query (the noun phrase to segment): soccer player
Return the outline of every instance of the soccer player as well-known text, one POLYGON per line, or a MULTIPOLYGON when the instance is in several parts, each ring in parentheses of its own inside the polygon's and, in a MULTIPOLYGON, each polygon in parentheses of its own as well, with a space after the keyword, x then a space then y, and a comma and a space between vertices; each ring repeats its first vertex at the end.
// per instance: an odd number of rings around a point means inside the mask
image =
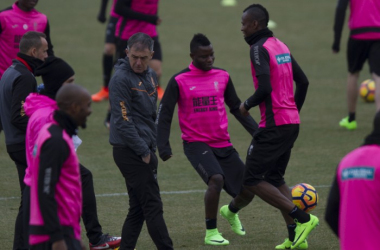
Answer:
MULTIPOLYGON (((163 21, 158 16, 158 4, 159 0, 118 0, 115 6, 115 10, 116 14, 120 15, 116 28, 117 46, 117 52, 118 58, 123 58, 126 56, 125 49, 128 43, 128 39, 135 33, 140 32, 148 34, 154 41, 154 54, 152 60, 150 60, 149 67, 155 71, 159 81, 162 74, 162 53, 157 31, 156 26, 160 24, 163 21)), ((161 99, 165 91, 158 85, 157 90, 158 98, 161 99)))
POLYGON ((241 27, 245 40, 250 46, 250 54, 252 75, 255 89, 255 93, 240 105, 240 110, 243 115, 248 115, 248 110, 253 107, 259 106, 261 117, 258 130, 255 134, 248 151, 244 181, 244 190, 232 200, 228 207, 227 219, 249 204, 255 194, 264 201, 280 210, 287 225, 289 236, 282 245, 277 245, 276 249, 293 249, 299 247, 303 250, 307 248, 306 238, 319 222, 318 218, 299 209, 293 204, 290 189, 286 184, 284 178, 285 171, 291 154, 291 150, 299 132, 299 114, 306 96, 309 81, 285 44, 275 37, 267 27, 269 15, 266 9, 261 4, 253 4, 245 9, 242 16, 241 27), (295 95, 293 84, 294 80, 296 84, 295 95))
POLYGON ((332 48, 333 53, 338 53, 340 49, 340 41, 345 18, 346 10, 349 2, 350 4, 350 12, 349 25, 350 33, 347 48, 348 73, 347 82, 347 93, 348 115, 339 122, 339 125, 349 130, 354 130, 357 128, 356 113, 356 105, 358 93, 358 89, 357 85, 360 72, 366 60, 368 59, 371 74, 376 86, 375 95, 376 109, 380 111, 380 1, 372 0, 368 1, 354 0, 338 0, 335 16, 334 29, 334 40, 332 48))
POLYGON ((1 78, 6 69, 12 64, 12 59, 16 58, 17 54, 19 51, 19 45, 21 37, 28 31, 35 31, 44 33, 46 35, 46 39, 48 43, 48 54, 49 56, 53 55, 53 47, 51 43, 49 23, 47 17, 43 14, 37 11, 35 8, 39 0, 20 0, 15 2, 12 6, 0 11, 0 78, 1 78))
MULTIPOLYGON (((113 0, 110 12, 110 17, 107 26, 106 31, 105 44, 103 54, 102 64, 103 70, 103 86, 101 90, 97 93, 92 95, 92 100, 95 102, 99 102, 105 99, 108 99, 109 93, 108 89, 108 85, 110 80, 114 62, 114 56, 116 52, 115 30, 118 19, 119 16, 115 13, 114 8, 117 0, 113 0)), ((108 0, 101 0, 101 7, 97 18, 99 22, 104 23, 106 20, 105 14, 108 0)))
POLYGON ((380 244, 380 230, 378 222, 380 218, 378 211, 380 203, 380 195, 379 191, 380 187, 380 111, 378 111, 374 119, 374 127, 372 132, 365 139, 363 145, 347 154, 341 161, 338 166, 331 190, 328 198, 325 216, 326 221, 340 240, 340 249, 344 250, 367 249, 377 249, 380 244))
POLYGON ((145 220, 151 238, 158 250, 173 250, 173 245, 166 226, 163 215, 163 207, 158 187, 157 174, 158 160, 155 153, 156 147, 156 137, 157 133, 155 121, 157 116, 157 77, 155 73, 148 65, 153 56, 153 41, 150 36, 144 33, 136 33, 128 39, 127 58, 119 59, 115 67, 115 72, 110 82, 111 125, 110 130, 110 143, 113 147, 113 158, 125 179, 129 200, 129 211, 122 230, 122 241, 119 250, 127 250, 134 249, 145 220))
POLYGON ((30 167, 31 179, 31 196, 30 233, 29 240, 32 250, 59 249, 81 250, 85 249, 81 240, 81 235, 80 218, 82 210, 82 197, 79 164, 74 145, 72 140, 72 136, 77 134, 78 126, 86 128, 86 119, 91 113, 91 95, 84 89, 77 85, 70 84, 62 87, 58 92, 56 98, 59 109, 53 113, 53 121, 45 125, 41 130, 36 141, 32 163, 30 167))
POLYGON ((37 85, 36 80, 33 74, 36 68, 41 65, 47 56, 48 44, 45 34, 39 32, 29 31, 22 36, 19 46, 20 52, 17 53, 16 59, 13 60, 12 64, 4 73, 0 81, 0 116, 4 131, 7 151, 10 157, 15 163, 17 169, 21 194, 21 201, 18 214, 16 219, 13 249, 28 249, 27 233, 24 229, 23 224, 23 195, 25 187, 24 179, 27 166, 25 147, 25 137, 28 120, 23 107, 26 97, 31 93, 36 91, 37 85))
MULTIPOLYGON (((230 196, 234 197, 241 191, 244 172, 244 165, 237 152, 232 145, 228 131, 228 121, 225 103, 229 106, 230 111, 248 132, 252 136, 257 129, 257 124, 251 116, 244 117, 240 114, 239 107, 241 102, 237 95, 232 81, 227 71, 213 67, 215 57, 213 47, 207 37, 202 34, 196 34, 190 42, 190 56, 193 60, 188 67, 172 77, 168 84, 163 98, 159 107, 157 141, 159 153, 162 160, 166 161, 172 157, 172 152, 169 141, 171 123, 176 103, 178 103, 178 113, 184 148, 184 152, 194 168, 208 186, 204 199, 205 203, 206 232, 205 244, 212 245, 228 245, 229 241, 223 238, 217 228, 217 216, 220 193, 223 188, 230 196)), ((244 235, 245 232, 237 215, 231 220, 232 230, 239 235, 244 235)))
MULTIPOLYGON (((40 92, 40 94, 32 93, 26 98, 24 106, 25 113, 29 118, 26 135, 26 152, 28 164, 30 167, 33 157, 33 150, 37 138, 43 125, 52 121, 52 114, 58 107, 55 98, 59 89, 64 85, 73 83, 75 79, 74 70, 62 59, 55 57, 48 57, 44 63, 36 71, 36 76, 41 76, 45 87, 40 92)), ((89 240, 90 250, 104 249, 110 247, 114 248, 119 246, 121 241, 120 237, 114 237, 107 234, 103 234, 101 225, 98 220, 96 201, 93 184, 92 173, 80 163, 80 174, 82 183, 83 203, 83 214, 82 212, 83 223, 86 229, 86 233, 89 240)), ((30 186, 30 169, 28 166, 24 181, 27 186, 30 186)), ((75 149, 76 150, 82 142, 78 136, 74 135, 73 138, 75 149)))

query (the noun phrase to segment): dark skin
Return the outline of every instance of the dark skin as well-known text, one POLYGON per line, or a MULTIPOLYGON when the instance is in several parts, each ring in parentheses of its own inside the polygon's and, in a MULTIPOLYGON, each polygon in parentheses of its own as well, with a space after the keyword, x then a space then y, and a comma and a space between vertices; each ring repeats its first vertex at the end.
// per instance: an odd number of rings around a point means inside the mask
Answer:
MULTIPOLYGON (((255 194, 256 195, 269 204, 279 209, 281 212, 287 225, 294 224, 293 219, 289 215, 289 214, 295 206, 292 202, 292 198, 289 187, 285 184, 277 188, 264 180, 254 186, 245 186, 242 192, 236 197, 232 201, 232 205, 240 209, 248 205, 252 200, 255 194)), ((254 16, 250 16, 248 12, 244 12, 242 16, 241 27, 244 37, 248 37, 252 35, 258 31, 267 27, 262 27, 259 23, 254 16)), ((240 109, 241 114, 246 116, 249 114, 242 102, 240 109)))
MULTIPOLYGON (((217 174, 210 177, 208 181, 208 187, 205 194, 204 198, 205 210, 205 215, 206 219, 216 219, 217 217, 219 201, 220 193, 224 185, 224 178, 221 174, 217 174)), ((193 61, 193 65, 197 68, 204 71, 208 71, 212 69, 215 58, 214 55, 214 50, 211 44, 207 46, 200 46, 190 53, 190 57, 191 57, 193 61)))
POLYGON ((38 0, 19 0, 18 3, 18 7, 22 10, 28 12, 35 8, 36 4, 37 6, 38 0))
MULTIPOLYGON (((75 80, 71 76, 60 89, 57 93, 56 98, 57 103, 61 110, 68 114, 76 123, 78 126, 85 127, 87 117, 92 113, 91 106, 91 96, 87 90, 77 85, 71 84, 66 83, 75 80)), ((67 250, 68 248, 64 240, 62 239, 52 243, 52 250, 67 250)), ((82 241, 80 241, 82 250, 85 250, 86 248, 82 241)))
MULTIPOLYGON (((217 174, 210 177, 208 181, 208 187, 205 194, 204 198, 205 210, 205 215, 206 219, 216 219, 217 217, 220 193, 224 185, 224 178, 221 174, 217 174)), ((193 61, 194 66, 204 71, 208 71, 212 69, 215 58, 214 55, 214 50, 211 44, 207 46, 200 46, 194 51, 190 55, 193 61)))
POLYGON ((194 51, 190 53, 190 57, 192 58, 194 66, 204 71, 208 71, 212 69, 215 58, 214 55, 214 51, 212 46, 211 44, 207 46, 200 46, 194 51))

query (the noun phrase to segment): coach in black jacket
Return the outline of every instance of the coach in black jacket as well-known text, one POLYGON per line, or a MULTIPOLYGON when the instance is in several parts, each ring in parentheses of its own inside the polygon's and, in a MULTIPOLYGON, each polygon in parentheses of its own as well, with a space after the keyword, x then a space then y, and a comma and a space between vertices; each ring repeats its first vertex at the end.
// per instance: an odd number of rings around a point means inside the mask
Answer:
POLYGON ((10 157, 15 163, 17 168, 21 193, 21 201, 15 226, 14 245, 13 249, 28 249, 28 242, 26 229, 23 225, 23 211, 22 213, 23 194, 25 187, 24 178, 27 165, 25 147, 25 138, 28 119, 24 112, 23 105, 26 97, 32 92, 36 92, 37 84, 34 74, 34 70, 41 65, 47 56, 48 44, 45 34, 38 32, 31 31, 24 34, 20 41, 19 47, 20 51, 17 55, 17 58, 13 60, 12 64, 4 73, 0 81, 0 118, 4 131, 7 151, 10 157))
POLYGON ((155 153, 156 147, 156 134, 157 84, 157 77, 153 70, 147 66, 153 55, 153 41, 147 34, 137 33, 128 40, 127 55, 126 59, 120 59, 115 67, 115 72, 109 84, 109 97, 111 108, 110 133, 110 142, 113 147, 113 157, 125 180, 128 192, 129 202, 129 211, 122 230, 122 238, 120 249, 134 249, 145 219, 148 231, 158 250, 172 250, 173 248, 163 216, 163 208, 157 180, 157 171, 158 161, 155 153))

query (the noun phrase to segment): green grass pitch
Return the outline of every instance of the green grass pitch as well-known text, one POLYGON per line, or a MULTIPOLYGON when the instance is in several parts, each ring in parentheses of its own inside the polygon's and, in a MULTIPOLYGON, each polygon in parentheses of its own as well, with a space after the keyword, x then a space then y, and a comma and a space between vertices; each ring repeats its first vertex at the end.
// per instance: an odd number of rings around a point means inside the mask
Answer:
MULTIPOLYGON (((333 35, 332 29, 336 1, 326 0, 313 1, 295 0, 288 1, 270 0, 257 0, 268 9, 271 19, 277 23, 277 28, 273 30, 276 36, 288 45, 293 55, 304 70, 310 81, 309 91, 301 115, 301 131, 293 150, 286 177, 289 186, 302 182, 314 185, 319 193, 320 203, 313 213, 320 218, 320 225, 309 237, 309 249, 339 249, 339 243, 324 221, 324 214, 329 188, 338 162, 347 153, 362 143, 364 138, 371 130, 376 106, 359 101, 357 111, 358 129, 354 132, 339 128, 338 123, 346 114, 345 82, 347 74, 345 52, 348 29, 345 24, 340 54, 334 55, 331 50, 333 35)), ((190 64, 189 43, 194 33, 202 32, 208 36, 215 49, 215 66, 227 69, 231 75, 240 98, 244 100, 254 92, 250 71, 249 49, 240 31, 240 19, 243 9, 253 2, 246 0, 239 0, 236 7, 221 7, 220 0, 163 0, 160 4, 159 13, 164 22, 158 27, 164 58, 161 84, 165 87, 171 76, 190 64)), ((81 0, 47 0, 38 2, 37 9, 48 15, 55 54, 71 63, 76 73, 76 82, 94 93, 98 91, 102 83, 101 61, 104 42, 105 25, 98 23, 96 17, 101 1, 81 0)), ((171 140, 174 156, 171 160, 159 163, 159 180, 167 225, 176 249, 220 249, 223 247, 210 247, 203 244, 205 231, 203 197, 204 184, 192 168, 183 153, 177 117, 172 124, 171 140)), ((97 199, 99 218, 105 232, 119 236, 128 210, 128 201, 125 195, 126 189, 124 181, 112 158, 112 149, 108 142, 108 132, 103 124, 107 106, 107 102, 93 103, 93 112, 88 121, 88 128, 80 131, 79 136, 84 140, 78 151, 81 163, 92 171, 97 199)), ((222 249, 244 250, 249 249, 272 249, 287 237, 287 231, 279 211, 256 198, 249 206, 239 213, 248 235, 241 237, 233 234, 227 222, 218 217, 218 229, 231 243, 222 249)), ((19 191, 16 169, 6 152, 3 132, 0 136, 0 249, 11 249, 12 245, 15 219, 19 203, 19 191)), ((244 159, 251 137, 231 115, 229 130, 233 144, 244 159)), ((155 249, 145 226, 136 245, 138 250, 155 249)), ((224 191, 221 196, 220 206, 228 203, 231 199, 224 191)), ((12 4, 13 0, 1 0, 0 10, 12 4)), ((362 72, 360 80, 370 78, 367 65, 362 72)), ((250 113, 259 121, 259 108, 254 108, 250 113)), ((87 243, 84 232, 83 239, 87 243)))

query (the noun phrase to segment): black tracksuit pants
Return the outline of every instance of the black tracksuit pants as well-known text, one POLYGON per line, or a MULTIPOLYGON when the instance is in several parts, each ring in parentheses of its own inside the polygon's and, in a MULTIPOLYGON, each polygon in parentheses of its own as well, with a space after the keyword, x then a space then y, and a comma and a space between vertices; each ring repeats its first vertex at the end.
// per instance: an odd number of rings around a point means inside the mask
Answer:
POLYGON ((129 197, 129 211, 122 229, 122 238, 120 250, 133 250, 135 247, 144 222, 146 222, 149 234, 158 250, 172 250, 173 246, 172 241, 169 235, 163 215, 163 207, 160 195, 157 179, 157 174, 158 160, 155 154, 151 152, 151 159, 149 164, 144 163, 140 156, 136 155, 133 149, 121 147, 113 147, 113 156, 116 164, 119 168, 125 180, 129 197))
POLYGON ((15 152, 8 152, 11 159, 15 162, 18 173, 19 182, 20 188, 21 200, 17 217, 16 218, 14 236, 13 246, 13 250, 21 250, 28 249, 28 236, 27 231, 24 224, 24 207, 23 209, 24 201, 24 191, 26 186, 23 180, 25 176, 25 171, 27 167, 26 153, 25 149, 15 152))
POLYGON ((98 243, 102 234, 102 228, 98 220, 97 211, 96 199, 94 191, 93 179, 92 174, 87 168, 80 164, 80 172, 82 184, 82 193, 83 207, 82 216, 84 227, 85 225, 86 233, 90 243, 94 244, 98 243))

